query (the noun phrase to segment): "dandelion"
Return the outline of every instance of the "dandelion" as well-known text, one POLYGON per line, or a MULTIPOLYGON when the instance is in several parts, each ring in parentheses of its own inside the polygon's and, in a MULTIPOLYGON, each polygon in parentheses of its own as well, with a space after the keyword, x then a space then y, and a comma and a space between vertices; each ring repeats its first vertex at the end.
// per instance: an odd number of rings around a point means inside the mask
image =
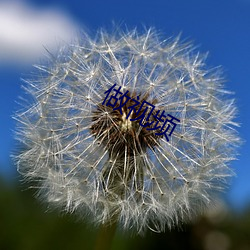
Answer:
POLYGON ((191 219, 213 203, 217 192, 223 190, 233 173, 227 164, 234 159, 235 147, 240 141, 234 127, 238 125, 233 121, 236 111, 234 103, 227 91, 223 90, 223 81, 218 70, 207 70, 204 64, 205 56, 199 54, 190 43, 181 43, 178 38, 162 40, 156 30, 148 29, 143 35, 135 30, 123 32, 119 31, 112 34, 101 30, 94 40, 84 33, 80 41, 63 49, 44 66, 36 66, 41 74, 33 80, 27 80, 25 88, 32 100, 14 117, 18 120, 19 128, 16 134, 24 149, 16 158, 19 172, 28 180, 35 181, 39 196, 53 206, 70 213, 76 212, 100 224, 117 222, 121 228, 128 229, 133 228, 139 233, 148 228, 158 231, 163 231, 165 227, 171 227, 191 219), (175 119, 175 127, 167 137, 161 132, 164 124, 166 129, 173 124, 173 119, 166 121, 168 114, 175 119), (141 105, 133 106, 136 100, 141 105))

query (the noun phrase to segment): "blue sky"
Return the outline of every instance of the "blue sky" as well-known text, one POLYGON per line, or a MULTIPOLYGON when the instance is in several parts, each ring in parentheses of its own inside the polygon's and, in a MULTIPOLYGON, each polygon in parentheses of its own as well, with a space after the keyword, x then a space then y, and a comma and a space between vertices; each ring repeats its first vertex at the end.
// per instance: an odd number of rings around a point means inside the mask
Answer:
POLYGON ((226 79, 225 88, 234 92, 239 112, 237 120, 241 125, 239 132, 244 142, 239 151, 238 160, 233 162, 232 166, 237 174, 236 178, 232 179, 232 185, 226 197, 234 207, 241 208, 245 205, 250 203, 250 170, 249 166, 250 144, 250 135, 249 131, 250 117, 249 107, 250 103, 250 13, 250 0, 129 0, 123 1, 115 0, 67 1, 32 0, 28 1, 8 1, 8 5, 1 1, 0 5, 0 82, 1 86, 0 97, 0 106, 1 122, 0 136, 1 140, 0 147, 0 175, 9 180, 15 180, 15 168, 11 166, 10 154, 15 148, 15 143, 13 137, 13 131, 15 127, 15 122, 11 117, 18 107, 17 102, 18 96, 22 95, 21 78, 29 75, 29 72, 34 71, 31 66, 46 54, 43 45, 48 46, 52 51, 58 42, 55 36, 59 37, 63 40, 70 40, 79 26, 94 35, 96 30, 101 27, 111 27, 112 21, 118 24, 125 25, 132 28, 136 26, 140 28, 153 26, 167 37, 181 33, 182 38, 193 41, 201 52, 209 52, 207 63, 210 67, 222 65, 226 79))

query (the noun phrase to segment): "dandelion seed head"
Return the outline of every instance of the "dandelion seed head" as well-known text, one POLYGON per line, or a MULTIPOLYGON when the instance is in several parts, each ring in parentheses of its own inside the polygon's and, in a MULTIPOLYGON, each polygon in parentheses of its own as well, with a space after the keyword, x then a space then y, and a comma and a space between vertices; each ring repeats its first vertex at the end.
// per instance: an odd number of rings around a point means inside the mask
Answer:
POLYGON ((236 109, 229 93, 223 89, 223 81, 218 70, 206 69, 203 55, 195 51, 191 44, 179 42, 179 38, 163 40, 155 30, 150 29, 141 34, 135 30, 110 34, 102 29, 94 40, 85 33, 80 41, 65 48, 45 66, 38 65, 39 76, 31 80, 26 80, 25 89, 32 98, 31 102, 15 116, 19 126, 17 132, 18 138, 24 149, 16 158, 18 170, 28 180, 36 180, 38 194, 42 199, 64 211, 88 215, 95 223, 107 223, 115 218, 123 229, 135 228, 139 233, 148 228, 162 232, 166 226, 171 227, 192 218, 213 203, 215 193, 224 189, 228 179, 233 173, 228 164, 235 156, 235 149, 240 140, 234 127, 238 125, 234 120, 236 109), (150 110, 143 107, 139 110, 139 106, 130 112, 131 100, 119 110, 117 104, 113 107, 103 104, 107 92, 115 83, 124 94, 127 90, 129 97, 152 104, 156 107, 149 118, 147 128, 140 125, 139 120, 133 120, 144 112, 148 114, 150 110), (163 110, 180 120, 168 142, 163 135, 156 135, 161 129, 149 130, 156 121, 156 110, 163 110))

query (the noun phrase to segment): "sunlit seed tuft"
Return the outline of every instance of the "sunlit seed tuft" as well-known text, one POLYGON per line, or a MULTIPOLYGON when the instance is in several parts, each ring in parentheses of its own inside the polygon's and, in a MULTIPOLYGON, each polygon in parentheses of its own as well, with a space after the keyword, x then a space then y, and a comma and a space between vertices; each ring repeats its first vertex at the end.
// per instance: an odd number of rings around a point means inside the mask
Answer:
POLYGON ((101 30, 95 39, 91 39, 88 35, 83 33, 79 44, 73 44, 64 49, 45 66, 37 66, 40 72, 36 78, 26 81, 26 89, 30 103, 14 117, 18 122, 17 136, 24 150, 16 157, 18 171, 28 180, 36 180, 38 195, 45 201, 67 212, 79 212, 79 215, 87 214, 95 223, 107 223, 116 219, 121 227, 125 229, 135 228, 140 233, 147 228, 162 232, 166 226, 171 227, 190 219, 195 215, 200 213, 214 201, 215 191, 223 190, 229 177, 234 175, 228 165, 235 155, 235 148, 239 141, 234 120, 236 109, 234 103, 227 91, 223 90, 222 79, 218 71, 205 68, 203 56, 193 50, 192 44, 183 44, 177 39, 162 40, 152 28, 141 34, 135 30, 110 34, 101 30), (150 130, 140 125, 140 120, 132 120, 145 111, 145 107, 139 111, 139 106, 128 116, 130 101, 123 107, 122 113, 103 103, 105 96, 104 92, 111 88, 115 83, 123 93, 128 90, 131 98, 138 98, 154 105, 155 109, 149 119, 149 128, 153 128, 156 121, 157 110, 164 111, 180 120, 168 141, 163 135, 156 135, 161 129, 150 130))

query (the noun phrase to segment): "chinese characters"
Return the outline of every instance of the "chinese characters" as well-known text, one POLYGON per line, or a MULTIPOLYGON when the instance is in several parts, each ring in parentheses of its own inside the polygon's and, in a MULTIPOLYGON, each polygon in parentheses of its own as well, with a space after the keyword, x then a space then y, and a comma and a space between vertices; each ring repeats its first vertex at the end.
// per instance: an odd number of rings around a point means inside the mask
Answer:
POLYGON ((180 120, 169 114, 166 114, 165 111, 155 110, 155 106, 144 99, 140 102, 140 96, 135 97, 135 96, 130 94, 128 90, 124 93, 121 92, 121 86, 117 88, 115 83, 114 85, 103 93, 107 95, 102 103, 102 105, 106 104, 107 107, 113 108, 113 111, 118 111, 122 118, 121 126, 123 130, 129 129, 132 125, 132 121, 138 121, 140 126, 144 128, 149 131, 156 131, 155 134, 156 135, 165 137, 168 142, 169 138, 172 134, 177 125, 176 122, 180 122, 180 120))

